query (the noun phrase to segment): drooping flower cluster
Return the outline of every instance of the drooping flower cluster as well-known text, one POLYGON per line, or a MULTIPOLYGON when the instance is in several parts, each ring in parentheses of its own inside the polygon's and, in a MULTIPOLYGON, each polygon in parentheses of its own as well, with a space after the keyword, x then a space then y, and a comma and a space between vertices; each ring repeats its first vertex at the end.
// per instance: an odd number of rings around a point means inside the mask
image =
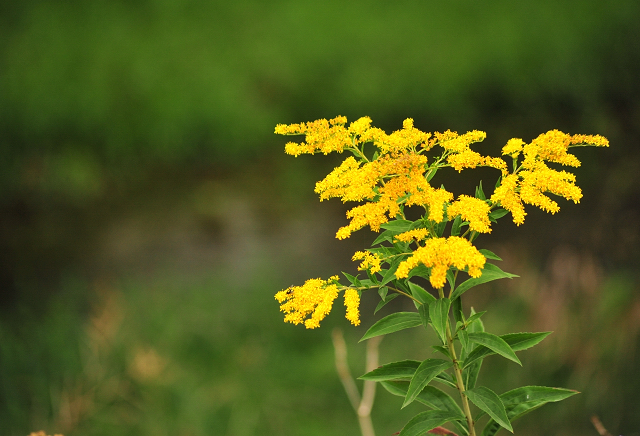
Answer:
MULTIPOLYGON (((277 293, 275 297, 278 302, 281 303, 280 310, 285 313, 285 322, 296 324, 304 323, 306 328, 311 329, 319 327, 319 322, 326 317, 331 310, 333 303, 338 296, 339 290, 336 284, 338 277, 334 275, 327 280, 315 279, 308 279, 303 286, 292 286, 284 290, 277 293)), ((352 314, 354 309, 353 304, 353 298, 351 295, 349 301, 352 314)), ((353 314, 351 318, 358 319, 353 314)))
POLYGON ((548 167, 547 162, 568 166, 576 167, 580 166, 580 162, 575 155, 568 153, 568 148, 586 145, 604 147, 608 147, 609 143, 605 138, 599 135, 569 135, 557 130, 553 130, 540 135, 529 144, 525 144, 521 139, 512 139, 503 147, 502 154, 511 156, 515 161, 522 152, 523 159, 520 167, 512 174, 507 175, 491 197, 491 202, 500 205, 507 210, 512 213, 513 221, 518 225, 522 224, 526 215, 523 204, 533 205, 553 214, 560 210, 557 202, 543 194, 550 193, 578 203, 582 197, 582 192, 575 184, 575 175, 563 170, 559 171, 548 167))
POLYGON ((523 204, 530 204, 553 214, 559 210, 559 205, 545 194, 550 193, 578 203, 582 195, 572 173, 551 168, 548 163, 576 167, 580 165, 579 159, 568 152, 569 148, 581 146, 608 146, 608 141, 600 135, 570 135, 554 130, 541 135, 528 144, 517 138, 510 139, 502 150, 502 155, 513 158, 513 168, 510 172, 504 158, 481 155, 470 147, 486 138, 486 133, 476 130, 462 134, 453 131, 426 133, 415 128, 412 119, 404 120, 402 129, 389 134, 372 126, 370 117, 363 117, 348 125, 345 117, 339 116, 330 120, 323 119, 306 123, 276 126, 275 133, 286 135, 305 135, 305 141, 300 143, 288 142, 285 148, 286 153, 293 155, 349 151, 353 153, 314 187, 321 201, 333 198, 361 203, 347 211, 348 224, 338 230, 336 237, 343 240, 366 225, 376 232, 395 219, 406 220, 403 208, 413 206, 424 208, 424 214, 420 222, 415 221, 408 231, 396 232, 390 241, 403 243, 409 252, 389 252, 384 249, 359 251, 354 254, 353 261, 361 261, 358 270, 366 271, 370 278, 365 286, 351 279, 353 287, 341 287, 337 278, 308 280, 303 286, 293 286, 276 294, 287 321, 314 329, 329 312, 339 292, 343 290, 348 319, 355 325, 359 324, 360 292, 377 283, 371 276, 386 274, 382 264, 390 264, 400 256, 404 258, 395 271, 395 279, 409 278, 412 269, 420 265, 429 268, 429 279, 433 287, 439 289, 445 285, 447 270, 466 271, 472 278, 481 276, 486 259, 471 243, 479 233, 491 233, 491 221, 509 212, 517 225, 523 224, 526 213, 523 204), (441 187, 433 187, 430 182, 438 169, 448 167, 458 171, 482 166, 499 169, 499 182, 489 199, 477 192, 476 197, 461 194, 454 201, 454 194, 441 187), (446 223, 455 220, 456 229, 449 238, 442 235, 446 223), (436 147, 441 147, 441 155, 431 159, 426 155, 436 147), (499 206, 507 211, 493 213, 499 206), (459 228, 469 226, 463 234, 459 228), (368 143, 374 150, 365 148, 368 143))

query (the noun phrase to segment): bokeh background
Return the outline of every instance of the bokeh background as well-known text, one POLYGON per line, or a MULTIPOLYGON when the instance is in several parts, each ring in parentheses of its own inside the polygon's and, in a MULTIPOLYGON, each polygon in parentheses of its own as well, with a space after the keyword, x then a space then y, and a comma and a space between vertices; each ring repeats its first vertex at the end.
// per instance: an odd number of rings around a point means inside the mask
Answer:
MULTIPOLYGON (((480 242, 506 259, 500 266, 521 278, 489 284, 470 292, 464 306, 489 311, 483 319, 496 333, 551 330, 556 332, 535 349, 521 353, 524 369, 493 356, 480 379, 500 392, 525 384, 570 387, 583 393, 562 403, 549 405, 516 423, 517 435, 596 435, 589 418, 596 414, 613 434, 640 435, 640 249, 640 3, 634 0, 505 1, 258 1, 138 0, 134 1, 26 0, 0 2, 0 435, 22 435, 39 430, 68 435, 306 435, 357 435, 357 421, 333 367, 332 328, 344 328, 353 374, 364 372, 364 344, 356 343, 369 326, 388 311, 372 315, 378 296, 365 296, 362 326, 348 326, 340 304, 317 331, 284 324, 273 294, 304 279, 356 271, 350 254, 369 245, 374 235, 363 230, 345 242, 333 238, 347 207, 336 201, 319 203, 312 186, 339 162, 340 156, 285 156, 286 138, 273 135, 274 125, 345 115, 351 120, 367 115, 389 132, 411 116, 422 131, 484 129, 489 137, 478 149, 494 156, 511 136, 529 140, 550 129, 608 136, 611 148, 578 150, 583 166, 575 171, 585 196, 579 205, 561 201, 561 213, 552 216, 530 208, 526 223, 518 228, 506 219, 480 242)), ((434 336, 416 329, 392 334, 381 343, 381 362, 430 357, 434 336)), ((422 409, 416 404, 400 411, 401 400, 379 389, 372 417, 378 435, 391 435, 422 409)), ((439 173, 439 182, 458 193, 471 192, 478 177, 492 187, 495 172, 439 173)), ((412 306, 397 299, 389 310, 412 306)))

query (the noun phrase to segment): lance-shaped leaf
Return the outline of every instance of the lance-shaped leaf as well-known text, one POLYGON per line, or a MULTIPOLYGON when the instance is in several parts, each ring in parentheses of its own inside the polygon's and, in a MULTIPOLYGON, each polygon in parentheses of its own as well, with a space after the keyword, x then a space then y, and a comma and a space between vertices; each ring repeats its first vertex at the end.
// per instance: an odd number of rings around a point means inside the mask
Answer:
POLYGON ((445 372, 438 374, 434 380, 444 384, 452 388, 457 389, 457 385, 454 376, 445 372))
POLYGON ((463 370, 463 379, 464 385, 468 389, 474 389, 482 364, 482 360, 477 360, 463 370))
POLYGON ((485 387, 478 387, 473 389, 465 391, 464 393, 475 405, 494 419, 499 425, 513 433, 513 429, 511 425, 504 406, 499 396, 489 389, 485 387))
MULTIPOLYGON (((513 333, 500 336, 511 348, 514 351, 521 351, 530 348, 540 342, 552 332, 538 332, 536 333, 513 333)), ((487 356, 493 354, 492 350, 483 346, 479 346, 473 350, 465 360, 463 366, 466 367, 474 362, 487 356)))
POLYGON ((457 416, 450 412, 438 410, 431 410, 429 411, 420 413, 412 418, 401 431, 399 436, 419 436, 433 429, 457 418, 457 416))
POLYGON ((521 403, 542 401, 547 402, 557 402, 579 393, 578 391, 561 388, 538 386, 525 386, 506 392, 500 396, 506 407, 516 405, 521 403))
MULTIPOLYGON (((555 402, 560 401, 578 393, 577 391, 567 389, 535 386, 525 386, 505 393, 500 396, 506 409, 509 420, 512 421, 540 407, 549 402, 555 402)), ((501 427, 492 419, 487 422, 481 436, 494 436, 501 427)), ((482 416, 478 415, 476 419, 482 416)))
POLYGON ((347 273, 343 272, 341 273, 355 286, 361 286, 361 284, 358 278, 351 275, 347 273))
POLYGON ((451 299, 455 299, 471 288, 478 285, 502 278, 513 278, 519 276, 505 272, 495 265, 486 263, 481 276, 477 278, 471 278, 462 283, 458 286, 450 297, 451 299))
MULTIPOLYGON (((448 411, 454 413, 458 416, 458 419, 465 420, 465 416, 459 406, 448 394, 437 388, 432 386, 426 386, 417 396, 415 400, 433 409, 448 411)), ((403 381, 385 381, 381 383, 384 388, 391 393, 405 398, 409 387, 409 382, 403 381)))
POLYGON ((389 269, 385 271, 382 280, 380 281, 380 285, 385 285, 395 279, 395 273, 400 263, 404 260, 406 256, 398 256, 389 264, 389 269))
POLYGON ((522 366, 520 361, 513 350, 505 340, 498 336, 487 332, 477 332, 475 333, 469 333, 468 336, 469 341, 482 345, 490 349, 494 352, 504 357, 517 363, 522 366))
POLYGON ((414 401, 414 400, 423 389, 426 386, 439 374, 446 369, 452 366, 453 362, 440 359, 425 359, 417 369, 412 378, 404 401, 402 407, 403 408, 414 401))
POLYGON ((376 313, 383 307, 388 303, 399 296, 401 294, 394 293, 392 294, 387 294, 377 305, 374 311, 374 315, 376 313))
POLYGON ((411 291, 412 296, 423 304, 428 304, 436 300, 430 293, 420 286, 412 282, 408 282, 409 287, 411 291))
POLYGON ((393 236, 394 236, 399 233, 389 230, 385 230, 387 231, 382 232, 374 241, 371 245, 374 246, 379 244, 383 242, 392 242, 393 236))
POLYGON ((389 230, 397 234, 405 232, 410 230, 412 225, 414 224, 413 221, 403 220, 397 219, 380 225, 381 229, 389 230))
MULTIPOLYGON (((568 389, 538 386, 526 386, 511 390, 500 395, 500 397, 504 405, 510 420, 513 420, 515 415, 512 411, 516 411, 520 416, 533 407, 538 407, 549 402, 559 402, 580 392, 568 389)), ((479 414, 476 418, 483 416, 483 414, 479 414)))
POLYGON ((413 360, 404 360, 383 365, 359 377, 359 379, 377 381, 401 380, 403 379, 407 380, 412 378, 416 370, 419 366, 421 362, 413 360))
POLYGON ((360 340, 361 341, 377 336, 391 333, 405 329, 415 327, 421 325, 422 322, 419 314, 414 312, 397 312, 389 315, 376 322, 365 334, 360 340))
POLYGON ((487 259, 502 261, 502 259, 497 255, 491 251, 487 249, 479 249, 479 252, 484 255, 487 259))
POLYGON ((443 344, 446 344, 446 327, 449 320, 448 315, 451 302, 448 298, 443 298, 435 301, 429 305, 429 311, 430 321, 434 329, 441 339, 443 344))

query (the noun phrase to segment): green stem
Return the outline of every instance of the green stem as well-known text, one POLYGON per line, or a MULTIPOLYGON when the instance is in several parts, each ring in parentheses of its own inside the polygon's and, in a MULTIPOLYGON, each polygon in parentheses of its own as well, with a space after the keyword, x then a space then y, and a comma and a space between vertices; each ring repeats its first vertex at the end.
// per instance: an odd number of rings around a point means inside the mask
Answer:
MULTIPOLYGON (((469 430, 469 436, 476 436, 473 418, 471 413, 468 399, 464 392, 466 390, 462 376, 462 371, 459 364, 455 350, 449 322, 446 323, 446 336, 448 349, 452 359, 454 371, 456 378, 456 386, 461 397, 463 407, 463 411, 466 417, 469 430)), ((444 298, 444 292, 442 288, 439 289, 440 298, 444 298)))

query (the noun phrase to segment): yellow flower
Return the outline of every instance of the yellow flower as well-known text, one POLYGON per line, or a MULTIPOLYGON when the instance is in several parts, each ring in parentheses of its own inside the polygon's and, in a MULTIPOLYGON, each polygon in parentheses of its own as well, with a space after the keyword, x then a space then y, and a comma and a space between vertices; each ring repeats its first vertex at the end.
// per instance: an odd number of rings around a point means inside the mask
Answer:
POLYGON ((519 182, 520 176, 517 174, 510 174, 502 179, 501 185, 496 188, 490 199, 491 202, 495 204, 500 204, 501 206, 512 214, 513 222, 518 226, 524 222, 524 218, 526 214, 519 192, 519 182))
POLYGON ((450 221, 458 215, 460 215, 463 220, 468 221, 470 230, 482 233, 491 233, 489 216, 490 208, 486 201, 465 195, 460 195, 457 201, 453 202, 447 209, 447 214, 450 221))
POLYGON ((357 290, 352 288, 348 288, 344 294, 344 303, 346 307, 346 319, 356 326, 360 324, 359 313, 360 298, 359 294, 357 290))
POLYGON ((486 133, 482 131, 474 130, 461 135, 459 135, 455 132, 448 130, 443 133, 436 132, 434 135, 435 141, 433 143, 441 146, 447 151, 455 153, 461 153, 469 149, 469 144, 483 141, 486 137, 486 133))
POLYGON ((509 155, 513 158, 517 158, 520 153, 522 152, 524 144, 523 140, 519 138, 511 138, 507 143, 502 149, 502 155, 509 155))
POLYGON ((331 310, 334 301, 338 295, 338 286, 333 282, 338 280, 338 276, 332 276, 328 280, 314 279, 307 280, 303 286, 293 286, 279 292, 275 296, 276 300, 281 303, 280 310, 285 313, 284 321, 295 324, 304 323, 306 328, 311 329, 319 327, 319 322, 326 317, 331 310))
POLYGON ((609 141, 604 137, 600 135, 584 135, 579 134, 571 136, 570 144, 571 143, 570 147, 586 145, 590 146, 603 147, 609 147, 609 141))
POLYGON ((410 271, 421 263, 432 270, 429 279, 432 286, 437 289, 444 287, 446 280, 446 273, 452 266, 460 270, 468 269, 469 276, 476 278, 481 276, 486 259, 467 239, 455 236, 447 238, 437 238, 429 239, 425 242, 425 246, 419 248, 414 251, 413 255, 400 263, 395 274, 397 278, 404 278, 408 277, 410 271))
POLYGON ((358 251, 353 255, 352 260, 362 260, 357 270, 365 270, 369 269, 372 274, 381 271, 381 259, 377 253, 371 253, 367 251, 358 251))
POLYGON ((428 230, 424 228, 419 228, 421 229, 416 229, 405 232, 399 234, 394 237, 395 240, 403 242, 407 242, 415 240, 417 241, 421 241, 428 238, 429 234, 428 230))
POLYGON ((290 142, 285 145, 285 152, 296 157, 301 154, 313 154, 318 151, 327 154, 333 151, 342 152, 344 148, 351 145, 351 137, 349 132, 344 126, 348 120, 345 117, 339 116, 331 120, 321 119, 312 122, 288 125, 280 124, 276 126, 274 133, 284 135, 306 135, 306 141, 299 144, 290 142))
POLYGON ((571 143, 571 135, 566 134, 557 130, 552 130, 540 135, 531 142, 532 149, 535 149, 535 156, 536 160, 542 160, 561 164, 566 166, 579 167, 580 163, 576 156, 566 153, 571 143))

